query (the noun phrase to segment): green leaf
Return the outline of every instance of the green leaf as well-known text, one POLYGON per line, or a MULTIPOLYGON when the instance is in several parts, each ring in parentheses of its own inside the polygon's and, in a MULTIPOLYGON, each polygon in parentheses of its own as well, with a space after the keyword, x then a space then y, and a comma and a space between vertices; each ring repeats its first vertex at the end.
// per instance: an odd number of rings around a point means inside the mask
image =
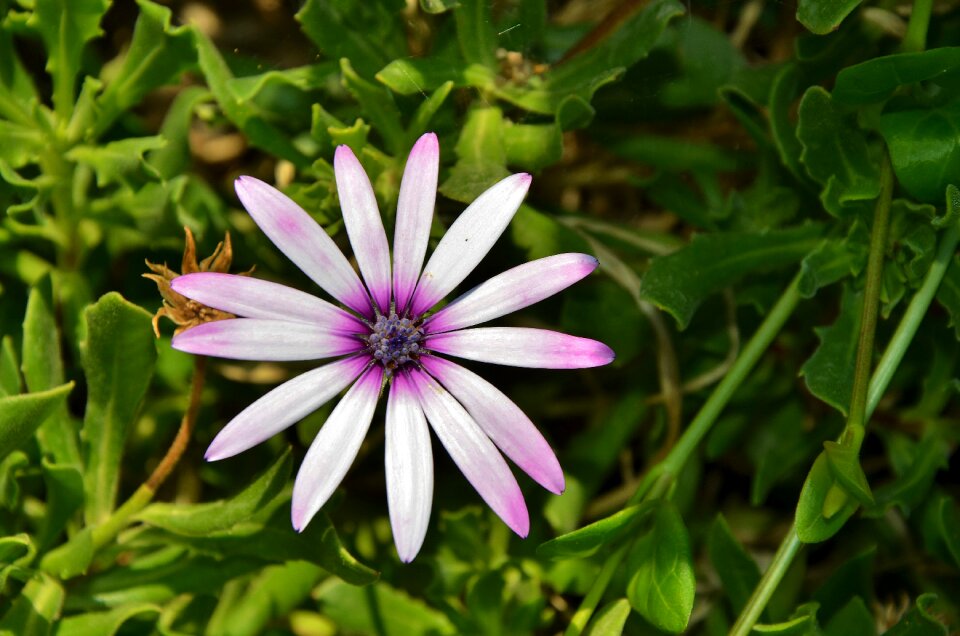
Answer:
POLYGON ((828 620, 852 600, 858 597, 868 601, 873 599, 874 587, 876 578, 874 564, 876 557, 876 548, 871 546, 845 561, 831 573, 829 577, 813 594, 813 600, 819 604, 819 615, 828 620))
POLYGON ((869 249, 869 234, 862 223, 854 223, 845 239, 827 239, 801 261, 801 276, 798 289, 803 298, 812 298, 818 290, 841 280, 850 275, 857 275, 865 268, 869 249))
POLYGON ((0 342, 0 397, 19 394, 21 390, 21 380, 17 355, 12 337, 6 335, 0 342))
POLYGON ((950 445, 938 432, 929 432, 917 443, 911 439, 892 437, 888 441, 890 455, 897 451, 903 458, 893 466, 897 474, 896 479, 876 489, 875 496, 878 507, 878 513, 893 505, 900 507, 907 514, 921 504, 928 494, 938 471, 949 468, 950 445), (899 438, 901 449, 895 448, 899 438))
POLYGON ((44 148, 45 138, 41 131, 33 127, 7 121, 0 119, 0 159, 14 169, 36 162, 39 155, 44 148))
POLYGON ((175 81, 180 74, 195 64, 196 57, 193 40, 188 27, 171 27, 171 9, 147 0, 138 0, 139 12, 130 46, 124 55, 122 63, 114 76, 103 79, 106 87, 98 101, 100 113, 95 123, 97 136, 107 130, 116 117, 138 103, 152 89, 175 81))
POLYGON ((114 636, 126 622, 134 618, 144 618, 149 615, 160 615, 161 607, 152 604, 142 603, 134 603, 120 606, 105 612, 93 612, 75 615, 67 617, 58 622, 54 631, 54 636, 114 636))
POLYGON ((86 573, 93 559, 95 552, 92 533, 93 528, 88 526, 75 535, 67 542, 48 552, 42 559, 40 565, 42 570, 65 580, 86 573))
POLYGON ((348 59, 342 58, 340 64, 344 86, 359 103, 363 112, 367 115, 377 131, 382 135, 391 154, 400 155, 405 148, 405 133, 400 122, 399 112, 390 92, 380 86, 374 84, 360 77, 353 68, 348 59))
POLYGON ((0 398, 0 461, 14 450, 28 442, 38 428, 63 405, 74 384, 72 382, 44 391, 39 391, 21 395, 8 396, 0 398))
POLYGON ((935 513, 940 536, 955 565, 960 566, 960 508, 955 501, 947 497, 942 497, 935 513))
POLYGON ((827 540, 839 531, 849 518, 856 511, 858 506, 855 500, 846 496, 844 490, 839 487, 828 464, 825 451, 817 457, 806 479, 796 508, 796 531, 800 540, 805 543, 817 543, 827 540))
POLYGON ((165 145, 148 153, 146 162, 164 179, 172 179, 188 169, 192 160, 188 136, 196 107, 211 98, 210 92, 199 86, 193 86, 180 91, 167 111, 159 136, 168 141, 165 145))
POLYGON ((66 153, 67 159, 86 165, 95 170, 98 186, 104 186, 113 183, 127 183, 129 174, 141 168, 145 169, 151 175, 155 174, 154 170, 144 159, 145 153, 163 148, 167 142, 162 136, 121 139, 97 146, 89 145, 75 146, 66 153))
POLYGON ((490 68, 496 68, 496 61, 495 50, 497 46, 496 37, 489 3, 483 0, 460 0, 459 5, 454 12, 460 49, 464 60, 468 63, 480 64, 490 68))
POLYGON ((942 108, 918 110, 907 110, 884 113, 880 119, 880 131, 887 143, 894 170, 900 183, 907 192, 921 201, 940 202, 945 188, 956 179, 960 169, 960 102, 955 102, 942 108))
POLYGON ((801 100, 799 108, 799 118, 796 134, 803 148, 800 158, 810 176, 823 187, 821 198, 825 210, 838 218, 859 210, 864 202, 869 202, 876 198, 880 192, 879 172, 874 163, 864 135, 834 104, 831 95, 817 85, 808 89, 801 100))
POLYGON ((21 533, 13 536, 0 537, 0 566, 15 565, 25 565, 29 563, 37 552, 29 534, 21 533))
POLYGON ((874 499, 867 480, 860 463, 858 450, 845 446, 833 441, 828 441, 823 444, 829 468, 834 478, 837 482, 846 492, 850 496, 863 506, 868 507, 874 505, 874 499))
POLYGON ((458 0, 420 0, 420 7, 424 12, 432 14, 438 14, 446 12, 452 9, 457 8, 460 4, 458 0))
POLYGON ((408 55, 401 13, 404 8, 404 2, 397 0, 379 0, 375 2, 358 3, 341 0, 307 0, 296 16, 304 32, 323 54, 335 61, 346 57, 364 77, 371 77, 393 59, 408 55))
POLYGON ((747 65, 743 55, 733 44, 727 34, 695 15, 678 22, 667 31, 664 37, 674 36, 675 40, 669 44, 680 68, 678 73, 667 80, 657 96, 659 101, 668 107, 677 109, 707 107, 717 103, 721 87, 734 81, 736 73, 747 65))
POLYGON ((917 53, 903 53, 874 58, 844 69, 838 73, 832 95, 835 100, 851 104, 865 104, 887 100, 899 86, 927 81, 935 81, 942 76, 956 74, 960 68, 960 47, 943 47, 917 53))
POLYGON ((772 139, 782 163, 799 182, 806 183, 808 179, 807 174, 800 161, 803 148, 797 137, 796 127, 791 118, 793 104, 801 86, 801 76, 800 67, 795 63, 788 63, 776 75, 770 90, 769 103, 769 120, 772 139))
POLYGON ((751 505, 758 506, 766 500, 774 486, 795 475, 805 467, 822 447, 823 438, 832 432, 829 425, 817 427, 813 432, 807 426, 805 409, 794 399, 767 415, 762 415, 762 420, 748 441, 746 450, 756 466, 751 486, 751 505))
POLYGON ((540 557, 550 559, 583 558, 593 554, 603 547, 619 540, 625 536, 650 514, 653 508, 652 504, 639 504, 628 507, 600 520, 571 532, 548 541, 538 546, 537 553, 540 557))
POLYGON ((88 524, 95 525, 103 521, 113 510, 118 489, 120 468, 124 443, 151 378, 156 358, 156 351, 149 313, 124 299, 118 293, 108 293, 86 309, 84 315, 86 334, 81 344, 82 360, 88 387, 88 393, 83 430, 85 466, 86 518, 88 524))
POLYGON ((35 10, 28 23, 38 31, 44 43, 47 53, 46 69, 53 79, 53 100, 56 111, 62 121, 66 120, 74 105, 76 79, 79 72, 85 45, 102 33, 99 25, 110 4, 109 0, 34 0, 35 10))
POLYGON ((416 140, 422 134, 429 129, 430 123, 434 116, 443 104, 453 88, 453 82, 446 82, 441 85, 426 99, 422 101, 411 119, 407 132, 407 141, 406 146, 412 147, 416 140))
POLYGON ((797 20, 813 33, 820 35, 825 35, 838 28, 843 19, 859 5, 862 0, 799 0, 796 14, 797 20))
POLYGON ((654 510, 651 530, 636 541, 627 558, 627 570, 629 578, 627 593, 631 606, 656 628, 673 633, 680 633, 686 629, 694 603, 696 583, 689 537, 681 516, 670 501, 659 501, 654 510))
POLYGON ((427 605, 421 600, 410 596, 405 592, 381 582, 363 590, 335 580, 329 580, 318 587, 314 595, 324 614, 333 620, 338 627, 348 633, 377 634, 381 636, 438 636, 459 633, 444 613, 427 605))
POLYGON ((495 107, 476 107, 469 112, 455 149, 458 159, 447 178, 439 188, 440 192, 449 198, 466 203, 471 202, 485 190, 509 174, 506 168, 505 125, 502 111, 495 107))
POLYGON ((0 507, 10 510, 20 509, 20 488, 17 480, 22 469, 31 464, 28 457, 23 451, 13 451, 4 459, 0 461, 0 507))
POLYGON ((538 171, 559 161, 562 155, 563 147, 561 129, 555 124, 512 124, 506 126, 504 143, 507 163, 518 168, 533 171, 538 171))
POLYGON ((700 304, 709 296, 736 282, 744 276, 755 271, 766 271, 794 263, 802 258, 819 243, 820 225, 808 225, 800 227, 759 233, 720 233, 697 235, 688 246, 672 254, 654 260, 643 279, 641 296, 673 315, 681 329, 687 326, 700 304))
POLYGON ((79 465, 64 465, 48 462, 45 457, 42 461, 43 475, 47 493, 46 501, 47 507, 44 515, 42 529, 38 536, 38 544, 46 549, 54 542, 76 512, 82 509, 84 501, 83 478, 79 465))
POLYGON ((863 301, 863 294, 848 287, 844 289, 839 314, 834 323, 828 327, 814 328, 821 344, 802 367, 800 373, 811 393, 843 414, 847 414, 853 388, 853 379, 863 301))
POLYGON ((898 623, 890 629, 884 632, 884 636, 947 636, 948 630, 934 615, 937 597, 933 594, 922 594, 917 599, 914 607, 904 615, 898 623))
POLYGON ((821 632, 816 619, 817 603, 809 603, 799 607, 789 620, 775 624, 758 624, 754 626, 752 634, 766 634, 778 636, 820 636, 821 632))
POLYGON ((602 139, 609 150, 624 158, 671 172, 695 171, 732 172, 743 168, 742 156, 715 145, 703 143, 697 143, 670 137, 655 135, 632 135, 628 137, 602 139))
POLYGON ((374 77, 395 93, 402 95, 416 95, 428 90, 433 90, 448 82, 458 87, 474 84, 492 84, 494 80, 493 72, 480 65, 467 66, 458 58, 449 58, 432 56, 423 58, 401 58, 393 60, 378 72, 374 77))
POLYGON ((733 535, 723 515, 718 514, 710 529, 707 541, 707 547, 710 559, 722 583, 722 588, 729 599, 734 615, 740 614, 760 580, 760 572, 757 564, 733 535))
POLYGON ((251 517, 272 501, 283 491, 291 470, 292 459, 288 448, 272 465, 243 490, 229 499, 208 503, 194 504, 154 503, 144 509, 138 516, 141 521, 180 535, 201 537, 216 532, 226 530, 251 517))
POLYGON ((611 602, 599 610, 586 629, 583 636, 619 636, 623 634, 625 625, 631 610, 629 602, 625 597, 611 602))
POLYGON ((51 628, 61 612, 65 594, 61 585, 52 578, 41 574, 27 582, 20 595, 14 601, 7 613, 0 622, 0 634, 11 634, 17 636, 44 636, 51 633, 51 628))

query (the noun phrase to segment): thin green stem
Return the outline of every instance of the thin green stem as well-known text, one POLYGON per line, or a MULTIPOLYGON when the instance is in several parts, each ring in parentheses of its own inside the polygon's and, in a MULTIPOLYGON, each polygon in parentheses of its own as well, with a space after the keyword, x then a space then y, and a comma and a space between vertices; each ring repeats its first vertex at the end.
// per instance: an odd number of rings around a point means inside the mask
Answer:
POLYGON ((608 557, 596 578, 593 585, 572 618, 563 636, 579 636, 585 628, 597 606, 612 577, 623 560, 627 550, 627 544, 618 549, 608 557))
POLYGON ((797 535, 795 524, 791 524, 770 565, 756 588, 747 605, 742 612, 730 632, 730 636, 748 636, 786 572, 802 545, 797 535))
POLYGON ((902 42, 902 50, 906 52, 919 52, 925 50, 927 33, 932 12, 933 0, 914 0, 913 6, 906 33, 902 42))

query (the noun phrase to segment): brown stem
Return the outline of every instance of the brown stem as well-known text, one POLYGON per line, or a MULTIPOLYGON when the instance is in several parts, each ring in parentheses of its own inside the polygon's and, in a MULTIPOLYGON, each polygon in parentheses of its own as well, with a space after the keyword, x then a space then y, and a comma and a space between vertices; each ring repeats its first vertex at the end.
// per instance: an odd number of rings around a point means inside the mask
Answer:
POLYGON ((191 391, 188 407, 182 418, 180 427, 175 438, 165 455, 143 485, 155 493, 172 471, 184 453, 190 441, 200 405, 200 400, 205 378, 206 356, 196 356, 194 360, 194 368, 191 391))

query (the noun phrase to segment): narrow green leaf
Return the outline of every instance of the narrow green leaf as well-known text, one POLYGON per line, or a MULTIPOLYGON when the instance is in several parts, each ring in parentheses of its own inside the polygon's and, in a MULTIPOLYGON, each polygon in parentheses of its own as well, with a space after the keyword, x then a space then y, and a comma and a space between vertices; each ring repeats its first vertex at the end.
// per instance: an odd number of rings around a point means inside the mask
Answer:
POLYGON ((862 0, 799 0, 796 14, 797 20, 813 33, 820 35, 827 34, 838 28, 843 19, 848 15, 860 4, 862 0))
POLYGON ((10 609, 0 622, 0 634, 12 634, 16 636, 45 636, 51 633, 52 626, 60 614, 63 604, 65 593, 60 583, 48 576, 41 574, 29 580, 20 595, 14 601, 10 609))
POLYGON ((916 53, 902 53, 874 58, 844 69, 838 73, 832 95, 835 100, 851 104, 865 104, 886 100, 898 87, 918 82, 935 81, 942 76, 951 75, 960 71, 960 47, 942 47, 916 53))
POLYGON ((667 632, 680 633, 686 629, 693 606, 696 585, 689 537, 681 516, 670 501, 656 502, 651 529, 635 543, 627 558, 628 585, 627 596, 632 607, 654 626, 667 632))
POLYGON ((48 462, 45 457, 42 461, 43 476, 47 494, 46 499, 47 508, 44 515, 42 529, 38 536, 38 544, 46 549, 56 540, 74 514, 83 508, 84 499, 83 484, 83 476, 79 466, 71 464, 65 465, 48 462))
POLYGON ((113 510, 118 489, 120 468, 124 443, 151 378, 156 358, 156 351, 149 313, 124 299, 117 293, 108 293, 84 311, 86 337, 81 343, 82 360, 88 386, 88 394, 83 430, 85 466, 85 490, 88 496, 85 507, 87 524, 94 525, 103 521, 113 510))
POLYGON ((37 551, 29 534, 23 533, 0 538, 0 566, 17 565, 25 565, 29 563, 37 551))
POLYGON ((17 355, 12 337, 6 335, 0 342, 0 397, 19 394, 21 390, 21 380, 17 355))
POLYGON ((69 616, 58 622, 54 631, 54 636, 114 636, 125 623, 135 618, 143 619, 151 615, 160 615, 161 607, 152 604, 142 603, 134 603, 120 606, 105 612, 93 612, 69 616))
POLYGON ((376 129, 383 137, 391 154, 398 155, 404 150, 405 142, 405 133, 400 122, 399 111, 389 91, 360 77, 354 69, 347 58, 342 58, 340 64, 344 86, 357 101, 376 129))
POLYGON ((782 163, 799 182, 807 184, 808 176, 799 159, 803 148, 797 137, 796 128, 791 116, 793 104, 800 90, 801 83, 799 66, 794 63, 787 63, 776 75, 770 90, 768 111, 771 135, 782 163))
POLYGON ((40 391, 19 395, 0 397, 0 460, 22 445, 27 443, 40 426, 63 405, 74 384, 72 382, 44 391, 40 391))
POLYGON ((414 114, 408 127, 407 136, 407 146, 412 146, 420 135, 429 130, 430 123, 436 113, 443 104, 453 88, 453 82, 445 82, 436 89, 428 98, 421 102, 414 114))
POLYGON ((211 623, 207 625, 207 634, 223 633, 232 636, 256 636, 263 633, 271 622, 285 617, 300 604, 309 599, 312 589, 325 575, 324 571, 316 565, 301 561, 293 561, 285 564, 266 567, 254 580, 246 591, 225 608, 221 606, 225 599, 221 595, 221 605, 214 616, 221 615, 223 620, 218 624, 211 623))
POLYGON ((644 519, 649 515, 653 508, 652 504, 641 504, 628 507, 598 521, 548 541, 538 546, 537 553, 540 557, 551 559, 582 558, 594 554, 601 548, 622 539, 644 519))
POLYGON ((625 597, 609 603, 599 610, 588 626, 583 636, 618 636, 622 635, 631 610, 629 602, 625 597))
POLYGON ((23 451, 14 451, 0 462, 0 507, 12 511, 20 508, 20 488, 18 482, 18 478, 22 469, 30 465, 29 457, 23 451))
POLYGON ((720 233, 697 235, 688 246, 672 254, 654 260, 643 279, 641 293, 644 298, 673 315, 681 329, 687 326, 700 304, 709 296, 736 282, 745 275, 755 271, 767 271, 793 263, 801 259, 819 244, 820 225, 807 225, 783 230, 773 230, 762 234, 744 233, 720 233))
POLYGON ((827 327, 814 328, 821 344, 802 367, 800 373, 804 378, 808 389, 816 396, 846 416, 853 388, 853 378, 863 300, 863 292, 856 292, 850 287, 846 287, 841 301, 840 312, 833 324, 827 327))
POLYGON ((947 636, 948 630, 934 615, 937 596, 933 594, 922 594, 917 599, 914 607, 904 615, 898 623, 890 629, 884 632, 884 636, 947 636))
POLYGON ((130 174, 140 169, 146 170, 148 174, 157 176, 153 168, 144 161, 144 154, 163 148, 167 142, 163 136, 138 137, 134 137, 117 140, 101 145, 83 145, 75 146, 66 153, 67 158, 90 167, 96 173, 97 185, 101 187, 113 183, 126 183, 130 174))
POLYGON ((229 499, 209 503, 193 504, 155 503, 145 508, 138 516, 141 521, 174 533, 189 536, 203 536, 219 531, 226 530, 249 518, 266 506, 283 491, 291 470, 292 461, 289 448, 265 471, 256 478, 249 486, 229 499))
POLYGON ((460 0, 459 5, 454 12, 460 49, 465 61, 469 63, 481 64, 490 68, 496 68, 495 50, 497 45, 490 4, 484 0, 460 0))
POLYGON ((834 478, 825 453, 820 454, 814 463, 807 477, 801 492, 796 511, 796 529, 799 539, 805 543, 818 543, 828 539, 838 532, 858 507, 854 499, 847 497, 834 478))
POLYGON ((159 134, 167 143, 163 146, 147 153, 147 162, 164 179, 172 179, 187 170, 192 160, 188 136, 196 107, 200 104, 211 99, 210 92, 199 86, 191 86, 179 92, 167 112, 159 134))
POLYGON ((754 626, 752 634, 767 634, 773 636, 820 636, 821 632, 817 622, 816 614, 818 609, 816 603, 809 603, 799 607, 789 620, 775 624, 758 624, 754 626))
POLYGON ((738 615, 743 609, 760 580, 760 572, 756 563, 732 533, 723 515, 718 514, 710 529, 707 541, 707 547, 710 559, 722 583, 724 592, 730 601, 734 615, 738 615))

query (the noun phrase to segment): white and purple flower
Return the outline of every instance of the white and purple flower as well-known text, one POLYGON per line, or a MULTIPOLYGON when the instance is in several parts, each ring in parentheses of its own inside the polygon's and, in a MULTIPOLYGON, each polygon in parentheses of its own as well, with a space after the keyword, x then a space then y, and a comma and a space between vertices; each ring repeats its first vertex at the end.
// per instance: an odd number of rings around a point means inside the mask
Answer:
POLYGON ((399 557, 407 563, 415 557, 423 542, 431 510, 433 467, 428 421, 445 449, 488 505, 520 536, 527 536, 530 521, 522 494, 503 454, 550 492, 564 491, 564 476, 553 451, 534 425, 509 398, 481 377, 442 356, 448 356, 517 367, 572 369, 605 365, 613 360, 614 352, 601 342, 540 329, 474 326, 538 302, 580 280, 596 268, 598 260, 586 254, 560 254, 520 265, 488 280, 431 315, 428 311, 465 279, 503 233, 525 196, 532 178, 527 174, 510 175, 484 192, 454 221, 423 268, 434 209, 440 154, 435 134, 421 136, 409 155, 400 188, 391 268, 390 250, 371 183, 355 155, 344 145, 336 150, 334 167, 344 222, 364 282, 322 227, 288 197, 256 178, 239 177, 235 191, 254 220, 280 250, 347 310, 295 289, 254 278, 220 273, 195 273, 175 278, 171 286, 178 294, 239 317, 202 324, 174 336, 173 347, 190 353, 245 360, 286 361, 338 358, 282 384, 246 408, 219 433, 205 453, 210 462, 231 457, 279 433, 348 388, 311 445, 295 481, 292 504, 292 526, 301 531, 337 488, 356 456, 369 427, 383 387, 388 384, 385 461, 389 512, 399 557))

